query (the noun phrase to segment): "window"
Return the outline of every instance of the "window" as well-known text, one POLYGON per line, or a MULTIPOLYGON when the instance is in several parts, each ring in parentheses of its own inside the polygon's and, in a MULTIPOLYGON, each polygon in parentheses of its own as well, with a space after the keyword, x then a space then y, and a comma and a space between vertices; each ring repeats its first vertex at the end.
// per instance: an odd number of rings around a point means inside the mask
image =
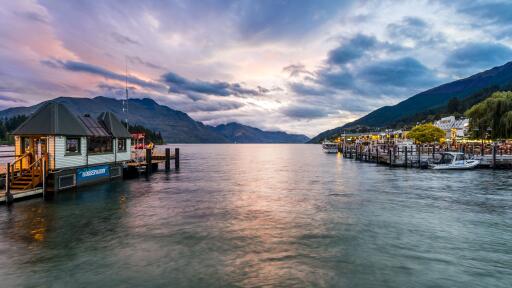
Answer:
POLYGON ((126 139, 119 139, 117 140, 118 146, 118 151, 121 152, 126 152, 127 149, 126 144, 127 144, 126 139))
POLYGON ((76 181, 75 174, 69 174, 71 175, 67 175, 59 176, 59 189, 63 189, 72 187, 76 185, 76 181))
POLYGON ((113 141, 111 137, 91 137, 89 138, 88 149, 88 153, 94 154, 99 153, 112 153, 113 151, 113 141))
POLYGON ((65 144, 66 149, 65 152, 67 155, 72 154, 80 154, 80 138, 76 137, 66 137, 66 146, 65 144))
POLYGON ((455 157, 450 154, 443 154, 443 155, 441 159, 438 164, 451 164, 453 160, 453 159, 455 157))

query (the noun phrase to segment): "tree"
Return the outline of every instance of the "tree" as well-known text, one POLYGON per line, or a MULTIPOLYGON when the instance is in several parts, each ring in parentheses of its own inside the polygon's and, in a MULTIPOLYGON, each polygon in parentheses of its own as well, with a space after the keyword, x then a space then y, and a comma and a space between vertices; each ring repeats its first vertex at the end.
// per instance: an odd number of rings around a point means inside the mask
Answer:
POLYGON ((415 126, 407 135, 407 137, 413 139, 418 142, 423 144, 424 143, 430 143, 434 142, 439 141, 446 136, 445 131, 438 127, 430 123, 426 124, 415 126))
POLYGON ((502 138, 508 138, 512 137, 512 92, 508 91, 509 92, 495 92, 490 97, 479 103, 473 106, 464 113, 470 120, 470 129, 473 133, 473 136, 482 138, 489 137, 493 139, 502 138))
POLYGON ((449 100, 447 104, 447 112, 451 114, 457 113, 461 107, 461 104, 458 98, 454 97, 449 100))

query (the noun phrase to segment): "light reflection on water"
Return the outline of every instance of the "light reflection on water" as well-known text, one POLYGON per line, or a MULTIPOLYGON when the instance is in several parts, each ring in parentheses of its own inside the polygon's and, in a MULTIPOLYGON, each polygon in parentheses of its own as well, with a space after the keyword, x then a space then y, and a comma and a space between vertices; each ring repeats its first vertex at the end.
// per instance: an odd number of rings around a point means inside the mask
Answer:
POLYGON ((248 286, 425 287, 510 287, 512 282, 512 182, 509 171, 435 171, 396 169, 343 159, 338 155, 324 155, 318 145, 180 145, 183 160, 180 173, 156 173, 149 182, 143 179, 112 183, 60 194, 57 200, 50 202, 35 199, 0 208, 0 277, 3 286, 112 286, 189 287, 248 286))

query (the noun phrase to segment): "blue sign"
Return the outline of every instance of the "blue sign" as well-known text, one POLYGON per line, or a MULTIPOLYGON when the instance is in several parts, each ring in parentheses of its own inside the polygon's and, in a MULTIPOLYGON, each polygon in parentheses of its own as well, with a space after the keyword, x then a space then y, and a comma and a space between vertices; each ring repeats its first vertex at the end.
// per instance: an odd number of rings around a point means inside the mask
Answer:
POLYGON ((111 176, 110 175, 110 166, 106 165, 101 165, 103 166, 99 166, 84 168, 77 169, 77 183, 91 181, 102 178, 111 176))

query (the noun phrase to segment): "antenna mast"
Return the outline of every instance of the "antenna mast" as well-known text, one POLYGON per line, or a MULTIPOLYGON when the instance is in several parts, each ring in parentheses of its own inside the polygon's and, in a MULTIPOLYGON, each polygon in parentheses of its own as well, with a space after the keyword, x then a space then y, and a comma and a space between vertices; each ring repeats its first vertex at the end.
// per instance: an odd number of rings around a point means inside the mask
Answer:
POLYGON ((128 80, 127 64, 126 57, 125 58, 125 98, 123 102, 123 106, 122 109, 125 114, 125 116, 126 128, 129 129, 128 116, 128 88, 127 84, 128 80))

